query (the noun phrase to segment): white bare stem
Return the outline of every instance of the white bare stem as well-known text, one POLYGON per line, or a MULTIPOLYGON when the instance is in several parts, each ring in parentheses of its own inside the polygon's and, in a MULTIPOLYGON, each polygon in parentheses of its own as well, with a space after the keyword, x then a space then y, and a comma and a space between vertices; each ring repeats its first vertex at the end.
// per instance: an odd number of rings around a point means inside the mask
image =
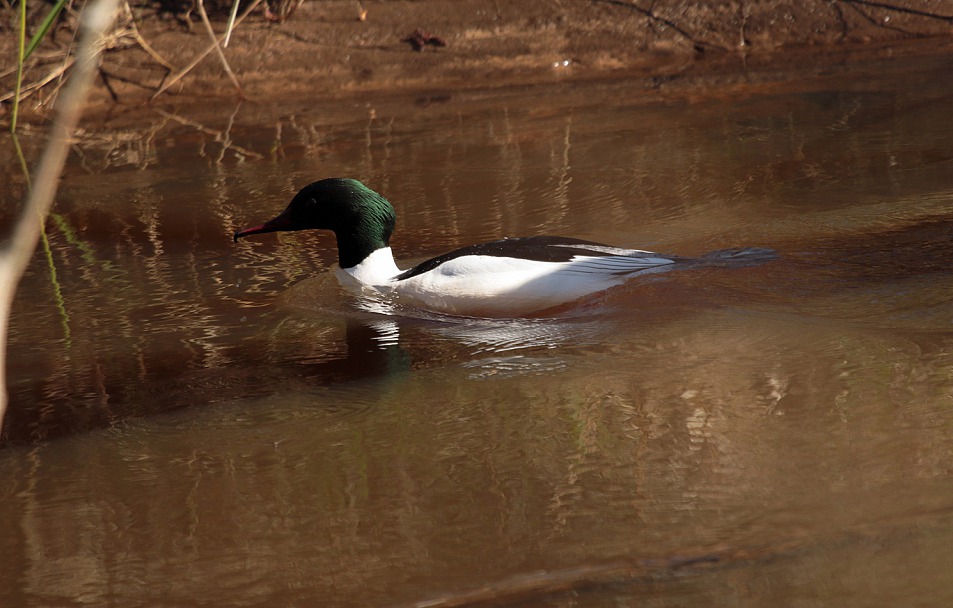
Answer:
POLYGON ((69 138, 77 126, 98 62, 102 39, 113 23, 117 9, 117 0, 98 0, 86 6, 81 23, 81 36, 73 72, 66 89, 59 100, 54 120, 50 128, 49 140, 32 179, 33 186, 8 241, 0 245, 0 430, 6 410, 8 399, 5 381, 7 336, 11 307, 16 287, 26 269, 40 236, 41 230, 53 201, 69 149, 69 138))

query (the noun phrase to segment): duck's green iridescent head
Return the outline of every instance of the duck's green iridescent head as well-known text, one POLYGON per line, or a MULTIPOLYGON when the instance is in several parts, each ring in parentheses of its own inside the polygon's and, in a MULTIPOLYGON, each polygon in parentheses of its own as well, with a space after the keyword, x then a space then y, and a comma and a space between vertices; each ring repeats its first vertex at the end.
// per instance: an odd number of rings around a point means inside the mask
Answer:
POLYGON ((324 229, 333 231, 337 239, 340 267, 347 268, 355 266, 374 251, 389 246, 389 240, 396 223, 394 208, 386 199, 357 180, 346 178, 329 178, 312 183, 298 192, 284 211, 273 219, 263 224, 234 233, 234 240, 250 235, 270 232, 324 229))

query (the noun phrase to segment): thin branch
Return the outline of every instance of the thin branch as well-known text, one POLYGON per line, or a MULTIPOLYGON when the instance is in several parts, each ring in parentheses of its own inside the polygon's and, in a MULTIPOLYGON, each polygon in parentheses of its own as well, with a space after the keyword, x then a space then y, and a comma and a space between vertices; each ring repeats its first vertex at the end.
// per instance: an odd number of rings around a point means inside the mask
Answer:
POLYGON ((917 36, 918 34, 914 32, 911 32, 899 27, 890 25, 877 19, 870 15, 861 8, 862 4, 851 3, 847 5, 869 23, 875 27, 896 31, 909 36, 917 36))
MULTIPOLYGON (((197 5, 202 21, 211 40, 215 50, 221 62, 226 73, 232 81, 238 92, 240 97, 244 98, 244 94, 237 78, 231 69, 209 20, 204 5, 204 0, 197 0, 197 5)), ((228 37, 230 32, 224 36, 228 37)))
POLYGON ((728 50, 721 46, 697 39, 670 19, 655 14, 654 10, 654 5, 647 9, 638 5, 633 2, 629 2, 622 0, 595 0, 595 1, 627 8, 635 11, 649 18, 651 21, 660 23, 672 29, 679 34, 690 41, 695 45, 702 48, 714 48, 722 50, 728 50))
POLYGON ((146 51, 155 61, 170 71, 174 71, 175 67, 158 53, 141 35, 135 22, 135 18, 127 0, 123 0, 123 10, 129 20, 130 28, 135 39, 142 49, 146 51))
MULTIPOLYGON (((218 42, 224 39, 224 36, 217 39, 215 44, 209 46, 195 57, 192 62, 168 79, 153 95, 150 99, 150 101, 155 99, 187 74, 218 46, 218 42)), ((262 0, 255 0, 238 18, 235 23, 235 28, 260 4, 262 0)))
POLYGON ((235 26, 235 20, 236 20, 240 3, 240 0, 234 0, 230 11, 229 20, 227 24, 225 37, 222 46, 227 49, 230 40, 231 34, 235 26))
MULTIPOLYGON (((58 78, 67 70, 72 66, 75 61, 75 56, 68 56, 66 61, 42 78, 30 84, 21 87, 19 98, 20 102, 36 91, 58 78)), ((16 92, 12 91, 4 95, 0 96, 0 103, 14 97, 16 92)))
POLYGON ((851 4, 855 4, 884 9, 901 13, 936 19, 945 21, 949 23, 953 23, 953 15, 944 15, 922 10, 880 2, 868 0, 837 0, 840 2, 851 4))
POLYGON ((830 5, 835 12, 841 25, 841 40, 846 39, 849 33, 849 26, 845 15, 844 14, 843 10, 837 2, 831 2, 830 5))

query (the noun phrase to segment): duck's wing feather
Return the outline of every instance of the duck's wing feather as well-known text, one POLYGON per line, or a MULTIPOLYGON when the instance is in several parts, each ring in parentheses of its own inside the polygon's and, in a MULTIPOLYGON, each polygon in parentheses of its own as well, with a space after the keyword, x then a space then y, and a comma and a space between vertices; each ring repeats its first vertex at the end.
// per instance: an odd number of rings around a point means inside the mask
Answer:
POLYGON ((398 281, 408 279, 435 269, 448 261, 465 256, 485 256, 502 257, 554 263, 574 262, 567 270, 586 273, 625 274, 673 263, 677 258, 642 250, 618 248, 599 243, 564 237, 540 236, 506 239, 473 245, 452 251, 421 263, 395 277, 398 281))

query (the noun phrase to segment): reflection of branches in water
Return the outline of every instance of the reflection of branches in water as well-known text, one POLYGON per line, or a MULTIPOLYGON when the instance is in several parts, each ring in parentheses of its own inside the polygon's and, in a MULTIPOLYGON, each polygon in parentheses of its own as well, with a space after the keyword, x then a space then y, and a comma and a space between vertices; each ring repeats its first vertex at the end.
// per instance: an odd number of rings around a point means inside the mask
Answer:
MULTIPOLYGON (((542 571, 519 575, 485 585, 472 591, 434 596, 408 605, 417 608, 429 607, 446 608, 505 602, 518 602, 560 593, 585 590, 604 585, 654 580, 666 573, 673 574, 678 570, 696 569, 726 561, 729 552, 721 547, 709 550, 699 549, 695 555, 683 555, 635 560, 619 560, 604 564, 580 566, 542 571)), ((752 558, 738 556, 733 561, 752 558)), ((684 553, 691 554, 693 550, 687 549, 684 553)))
POLYGON ((554 226, 558 226, 570 213, 569 185, 572 180, 570 158, 572 135, 571 129, 572 125, 572 112, 566 114, 564 133, 561 143, 561 150, 553 155, 551 174, 551 179, 553 183, 553 193, 552 212, 549 218, 539 227, 543 230, 547 230, 554 226))
POLYGON ((98 62, 100 52, 99 39, 114 21, 115 0, 103 0, 87 6, 78 53, 80 65, 68 84, 63 105, 59 109, 50 129, 50 140, 43 153, 36 174, 35 186, 30 192, 13 229, 13 233, 0 255, 0 375, 0 430, 7 405, 7 391, 5 379, 7 338, 9 318, 17 286, 26 270, 43 228, 43 223, 53 202, 58 184, 67 158, 69 137, 78 124, 92 79, 93 66, 98 62))
MULTIPOLYGON (((454 245, 526 230, 535 221, 551 221, 561 192, 573 210, 551 230, 579 235, 623 227, 654 235, 669 228, 684 231, 684 222, 701 216, 696 232, 708 235, 720 229, 713 217, 738 223, 729 201, 756 198, 768 205, 787 196, 792 182, 833 183, 868 166, 874 170, 873 185, 886 178, 910 184, 915 164, 945 162, 946 149, 919 137, 938 97, 841 93, 813 95, 804 110, 783 111, 759 102, 734 112, 721 107, 659 108, 608 86, 598 101, 576 98, 556 108, 522 100, 501 107, 467 106, 468 100, 415 110, 413 117, 383 101, 357 119, 314 112, 281 119, 275 139, 294 167, 332 172, 359 170, 380 178, 402 214, 397 243, 406 256, 419 256, 454 245), (861 132, 865 126, 881 125, 887 134, 873 145, 863 135, 846 137, 835 126, 861 132), (594 112, 596 103, 608 114, 594 112)), ((71 392, 94 395, 103 417, 111 416, 136 378, 183 374, 205 364, 224 364, 236 355, 228 350, 229 332, 245 331, 236 319, 268 308, 277 292, 330 263, 334 243, 327 238, 295 235, 222 252, 215 250, 236 227, 258 219, 264 207, 284 205, 299 186, 301 168, 250 181, 224 159, 246 135, 237 115, 218 131, 202 125, 222 146, 207 144, 214 171, 195 184, 163 185, 166 173, 135 175, 136 184, 118 186, 127 176, 104 177, 104 189, 113 184, 132 205, 112 205, 109 190, 95 190, 62 217, 70 226, 50 235, 72 323, 74 353, 70 359, 52 347, 40 364, 51 376, 44 388, 24 390, 25 400, 82 409, 64 397, 71 392), (103 212, 108 216, 108 244, 97 243, 103 232, 103 212), (118 360, 116 350, 128 353, 128 360, 118 360)), ((51 304, 17 313, 41 321, 17 338, 20 345, 59 345, 62 336, 51 304)), ((773 223, 774 235, 803 239, 803 225, 773 223)), ((819 219, 824 235, 852 219, 834 212, 819 219)))
POLYGON ((107 168, 133 165, 138 169, 144 169, 159 162, 155 144, 155 136, 165 125, 164 121, 144 129, 132 131, 116 131, 104 134, 91 132, 78 134, 73 149, 80 160, 80 166, 89 173, 97 173, 107 168), (95 160, 88 152, 94 148, 97 153, 95 160))
POLYGON ((510 114, 510 109, 506 107, 502 109, 501 125, 492 131, 493 143, 498 150, 499 164, 501 168, 491 200, 493 204, 488 214, 490 222, 504 230, 504 214, 501 208, 501 202, 506 200, 508 205, 522 207, 524 192, 520 185, 524 172, 523 155, 516 136, 510 114))
MULTIPOLYGON (((193 240, 192 255, 170 255, 169 247, 176 248, 176 240, 170 237, 168 203, 152 188, 139 188, 131 204, 108 216, 109 248, 119 253, 118 263, 99 262, 93 244, 80 239, 71 223, 82 222, 82 215, 55 216, 58 233, 51 234, 50 249, 64 269, 62 291, 69 303, 71 317, 80 322, 73 328, 71 349, 59 348, 63 337, 52 332, 56 326, 47 322, 28 322, 34 316, 21 316, 31 341, 58 345, 36 359, 46 371, 18 395, 20 402, 33 404, 18 414, 11 430, 17 440, 37 439, 111 423, 141 413, 177 407, 189 401, 182 395, 178 401, 130 401, 130 395, 138 394, 137 388, 167 374, 182 376, 197 368, 227 366, 233 361, 232 324, 222 319, 223 311, 238 311, 248 303, 235 299, 234 282, 221 277, 232 272, 211 267, 196 253, 202 246, 193 240)), ((213 192, 211 208, 222 209, 223 219, 234 213, 234 204, 229 205, 228 183, 224 175, 207 185, 213 192)), ((269 270, 280 275, 300 272, 301 262, 269 270)), ((26 339, 18 339, 23 348, 26 339)))
MULTIPOLYGON (((793 557, 806 551, 821 554, 846 545, 864 547, 873 543, 879 545, 889 538, 899 536, 908 537, 911 533, 911 524, 864 524, 855 525, 832 538, 810 539, 798 534, 789 534, 769 543, 731 547, 724 544, 707 547, 687 547, 677 553, 652 557, 618 559, 602 563, 537 571, 513 576, 485 584, 468 591, 435 595, 423 600, 404 604, 404 608, 457 608, 467 606, 493 605, 542 601, 564 594, 580 593, 618 585, 651 585, 664 578, 703 573, 753 562, 764 562, 793 557)), ((940 513, 947 514, 950 509, 941 509, 940 513)))
MULTIPOLYGON (((263 555, 257 564, 263 584, 249 588, 248 597, 274 600, 278 587, 305 587, 313 598, 345 595, 364 606, 392 602, 394 596, 367 598, 388 583, 402 594, 426 593, 436 607, 528 599, 528 603, 586 602, 586 598, 546 595, 589 591, 596 600, 654 591, 674 579, 698 581, 806 556, 824 564, 844 545, 860 552, 891 540, 877 524, 854 527, 827 540, 816 528, 777 529, 768 522, 753 539, 750 527, 730 525, 720 507, 740 499, 741 513, 755 517, 776 505, 765 497, 777 496, 786 523, 805 514, 769 484, 758 485, 756 493, 727 486, 708 513, 690 509, 696 487, 674 486, 680 502, 666 503, 664 471, 679 447, 666 444, 647 476, 626 466, 633 445, 625 441, 626 426, 609 426, 606 434, 620 437, 610 460, 623 463, 620 471, 590 470, 592 476, 604 475, 616 482, 614 496, 627 502, 606 505, 598 487, 583 482, 578 514, 585 523, 575 536, 547 535, 551 521, 539 508, 550 485, 567 473, 564 434, 571 421, 540 430, 531 400, 503 408, 489 386, 472 389, 472 403, 458 409, 446 405, 467 383, 422 389, 442 382, 432 377, 394 391, 352 389, 311 391, 301 399, 286 394, 248 404, 238 402, 202 416, 165 419, 43 451, 43 469, 33 472, 25 461, 13 504, 35 506, 26 522, 30 556, 48 557, 68 543, 73 554, 119 581, 135 581, 108 596, 129 598, 144 586, 161 585, 168 572, 136 567, 176 543, 194 542, 196 555, 185 556, 194 583, 175 597, 192 597, 206 582, 247 573, 247 555, 263 555), (249 544, 231 558, 221 552, 222 542, 279 516, 283 520, 265 535, 249 534, 249 544), (638 520, 642 499, 649 500, 646 511, 681 511, 684 520, 660 526, 638 520), (602 528, 602 523, 623 511, 627 517, 624 528, 602 528), (127 525, 131 512, 142 521, 171 521, 170 526, 127 525), (612 534, 613 548, 625 557, 607 557, 600 543, 612 534), (289 570, 288 564, 310 558, 309 568, 289 570), (88 508, 75 509, 76 502, 87 503, 91 491, 99 498, 88 508), (652 472, 659 486, 646 488, 641 485, 652 472), (316 557, 308 548, 323 543, 327 549, 316 557), (415 583, 404 586, 409 568, 415 583), (466 558, 447 561, 449 552, 466 558), (526 564, 543 561, 538 571, 526 564)), ((770 455, 791 459, 787 446, 737 433, 736 419, 729 426, 735 440, 761 447, 729 466, 771 481, 787 472, 756 459, 770 455)), ((947 433, 914 417, 934 438, 915 445, 906 468, 936 456, 934 475, 942 475, 947 433)), ((43 558, 22 576, 30 597, 54 597, 46 581, 65 565, 43 558)), ((741 378, 724 395, 735 403, 749 382, 741 378)), ((204 391, 228 392, 230 384, 198 381, 204 391)), ((820 476, 821 496, 830 495, 829 478, 845 479, 833 472, 820 476)), ((76 577, 67 577, 62 597, 76 597, 76 577)), ((825 418, 829 404, 820 404, 804 418, 825 418)), ((927 508, 919 501, 914 524, 922 529, 927 508)), ((756 414, 751 422, 763 434, 772 425, 756 414)), ((87 593, 92 602, 108 592, 96 588, 87 593)), ((861 509, 864 521, 884 520, 861 509)), ((702 489, 719 478, 702 476, 702 489)))
POLYGON ((61 324, 65 340, 65 346, 68 351, 71 344, 70 317, 66 308, 65 301, 60 284, 57 278, 57 272, 55 263, 47 234, 45 228, 41 232, 41 243, 47 263, 51 286, 53 290, 54 302, 58 310, 61 324))
POLYGON ((243 157, 248 157, 260 160, 264 158, 262 154, 234 144, 231 139, 231 131, 238 108, 237 106, 235 110, 231 115, 227 126, 225 130, 221 131, 210 128, 194 120, 160 109, 155 110, 161 115, 180 124, 191 127, 203 133, 214 136, 214 141, 222 144, 222 149, 215 163, 220 163, 223 161, 225 152, 232 149, 236 154, 243 157))

